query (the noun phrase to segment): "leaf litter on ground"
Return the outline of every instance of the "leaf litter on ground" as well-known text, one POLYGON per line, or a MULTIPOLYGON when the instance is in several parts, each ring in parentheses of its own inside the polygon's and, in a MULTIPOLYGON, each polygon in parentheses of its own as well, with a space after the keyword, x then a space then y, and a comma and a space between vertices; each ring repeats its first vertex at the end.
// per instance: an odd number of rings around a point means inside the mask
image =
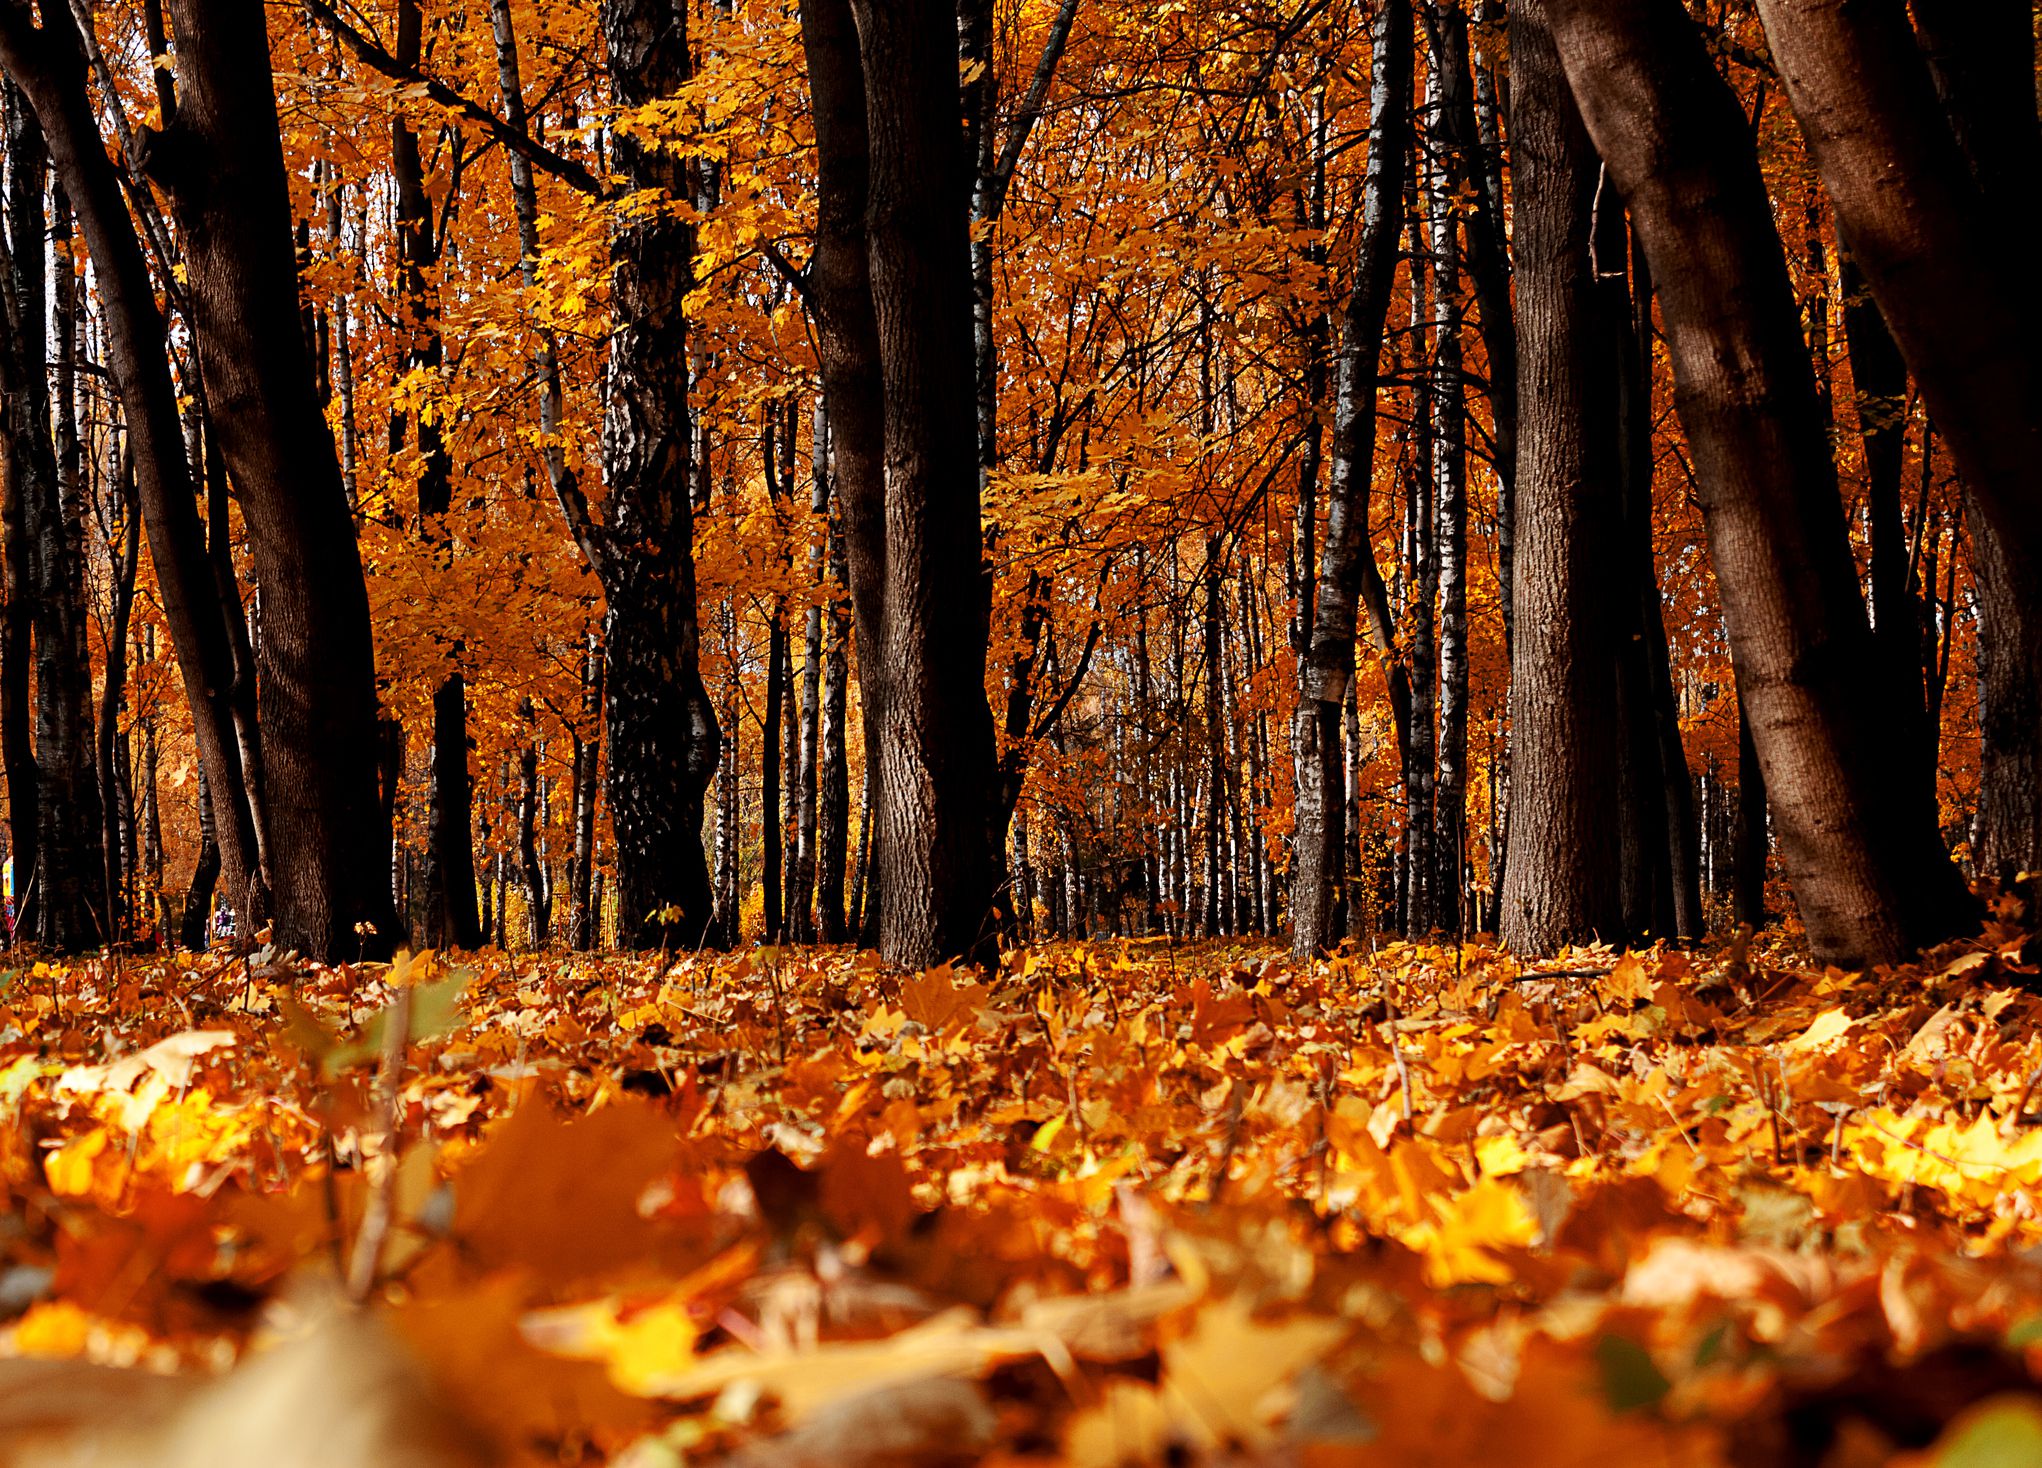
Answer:
POLYGON ((1306 963, 1258 946, 1111 941, 1017 949, 992 970, 895 974, 846 949, 693 957, 404 956, 395 967, 115 955, 15 969, 0 992, 0 1464, 629 1464, 1154 1463, 1439 1464, 1959 1464, 2032 1461, 2042 1438, 2042 1040, 2027 933, 2007 923, 1908 967, 1863 974, 1808 969, 1783 945, 1623 954, 1589 948, 1531 967, 1489 948, 1394 945, 1306 963))

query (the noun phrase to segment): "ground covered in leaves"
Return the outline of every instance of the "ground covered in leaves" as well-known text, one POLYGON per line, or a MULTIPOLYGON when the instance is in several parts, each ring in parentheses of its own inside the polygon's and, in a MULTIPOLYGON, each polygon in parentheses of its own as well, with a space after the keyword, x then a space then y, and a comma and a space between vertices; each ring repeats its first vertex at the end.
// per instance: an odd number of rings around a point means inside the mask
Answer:
MULTIPOLYGON (((109 1430, 105 1412, 65 1413, 38 1383, 172 1405, 131 1421, 131 1462, 169 1462, 181 1390, 213 1394, 332 1325, 350 1288, 371 1310, 345 1319, 373 1363, 318 1368, 324 1392, 416 1439, 419 1463, 1369 1463, 1986 1464, 2042 1458, 2042 1160, 2036 982, 2016 929, 1889 973, 1814 972, 1762 947, 1626 956, 1587 949, 1535 972, 1491 950, 1395 947, 1304 965, 1267 950, 1120 942, 1018 951, 993 972, 895 975, 842 950, 670 960, 486 957, 323 969, 217 954, 198 961, 116 956, 14 969, 0 995, 0 1358, 0 1463, 44 1462, 23 1445, 109 1430)), ((253 1387, 207 1421, 232 1439, 253 1387)))

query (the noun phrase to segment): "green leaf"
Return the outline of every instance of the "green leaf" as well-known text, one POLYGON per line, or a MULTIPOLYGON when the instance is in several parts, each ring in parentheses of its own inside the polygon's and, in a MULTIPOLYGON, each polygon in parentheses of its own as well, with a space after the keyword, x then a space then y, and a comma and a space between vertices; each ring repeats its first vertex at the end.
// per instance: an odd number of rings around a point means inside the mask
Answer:
POLYGON ((1624 1337, 1611 1334, 1599 1338, 1595 1350, 1605 1397, 1612 1410, 1621 1413, 1639 1410, 1657 1404, 1671 1388, 1671 1384, 1642 1345, 1624 1337))

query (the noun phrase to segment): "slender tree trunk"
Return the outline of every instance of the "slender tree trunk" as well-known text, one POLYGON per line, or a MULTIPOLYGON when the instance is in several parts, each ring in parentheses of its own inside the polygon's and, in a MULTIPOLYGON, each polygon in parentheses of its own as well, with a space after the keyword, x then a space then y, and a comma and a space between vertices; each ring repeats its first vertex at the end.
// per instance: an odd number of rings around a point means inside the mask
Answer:
POLYGON ((1617 694, 1615 617, 1622 601, 1607 592, 1621 511, 1616 387, 1590 250, 1598 165, 1554 48, 1544 0, 1514 0, 1510 18, 1511 77, 1510 120, 1516 200, 1515 235, 1521 421, 1518 445, 1515 644, 1511 673, 1512 772, 1511 843, 1502 896, 1500 936, 1515 951, 1531 955, 1625 933, 1622 850, 1607 784, 1623 753, 1613 709, 1617 694))
POLYGON ((206 777, 202 769, 199 779, 199 823, 200 841, 193 874, 181 911, 178 939, 179 946, 191 951, 203 951, 209 944, 212 901, 221 866, 221 848, 217 839, 215 814, 206 777))
POLYGON ((1894 766, 1880 726, 1873 656, 1822 419, 1783 256, 1747 123, 1683 8, 1671 0, 1552 0, 1557 45, 1585 120, 1645 243, 1674 360, 1678 407, 1694 453, 1699 492, 1738 677, 1781 841, 1781 855, 1814 950, 1824 962, 1892 961, 1965 926, 1975 913, 1927 811, 1892 798, 1894 766))
POLYGON ((575 762, 573 784, 574 835, 568 942, 575 951, 593 951, 599 942, 599 921, 594 905, 594 870, 600 777, 603 654, 596 631, 592 626, 586 635, 582 666, 582 695, 581 722, 575 736, 575 762))
MULTIPOLYGON (((838 517, 856 643, 865 766, 859 846, 861 873, 868 863, 883 795, 878 779, 883 719, 892 674, 883 640, 882 616, 887 575, 884 397, 866 228, 871 169, 864 75, 850 0, 803 0, 799 10, 818 152, 816 244, 810 267, 808 304, 815 320, 838 517)), ((876 883, 866 883, 853 898, 850 926, 865 946, 876 945, 879 896, 876 883)))
MULTIPOLYGON (((1379 360, 1395 265, 1410 134, 1412 24, 1408 0, 1385 0, 1374 31, 1371 91, 1371 147, 1362 206, 1361 239, 1335 366, 1335 390, 1326 529, 1306 645, 1300 660, 1300 694, 1292 737, 1296 764, 1296 820, 1291 891, 1293 950, 1301 956, 1331 948, 1344 932, 1343 903, 1349 901, 1342 710, 1354 675, 1358 606, 1366 588, 1372 610, 1383 598, 1369 533, 1379 360)), ((1392 704, 1401 703, 1400 732, 1410 729, 1410 685, 1401 663, 1392 658, 1392 704)), ((1383 617, 1372 617, 1379 639, 1390 636, 1386 604, 1383 617)))
MULTIPOLYGON (((119 480, 122 538, 113 567, 111 615, 107 623, 106 648, 98 712, 97 784, 102 794, 103 883, 109 896, 121 892, 123 875, 133 878, 135 862, 121 863, 118 803, 111 796, 120 786, 116 754, 120 713, 125 702, 128 670, 128 638, 139 562, 140 522, 130 462, 123 461, 119 480)), ((109 916, 107 942, 118 933, 133 938, 138 915, 133 906, 123 905, 109 916)), ((154 729, 145 729, 151 798, 153 803, 154 729)))
POLYGON ((1739 709, 1739 780, 1732 838, 1732 882, 1734 919, 1750 926, 1754 931, 1764 928, 1768 919, 1765 885, 1770 848, 1765 777, 1749 721, 1739 709))
MULTIPOLYGON (((1431 333, 1433 387, 1431 395, 1438 625, 1439 713, 1436 781, 1434 788, 1434 883, 1436 924, 1453 937, 1462 934, 1465 875, 1467 726, 1469 689, 1467 610, 1466 398, 1462 367, 1459 249, 1455 212, 1448 191, 1454 180, 1448 167, 1433 169, 1428 205, 1431 228, 1431 266, 1434 276, 1431 333)), ((1436 51, 1433 58, 1434 103, 1443 112, 1450 101, 1443 87, 1452 67, 1452 55, 1436 51)))
POLYGON ((769 625, 765 699, 761 727, 761 831, 762 845, 763 933, 767 944, 778 944, 785 936, 784 841, 785 829, 782 817, 784 741, 782 731, 786 698, 788 651, 784 615, 776 603, 769 625))
MULTIPOLYGON (((851 618, 844 591, 848 573, 840 521, 840 497, 833 487, 830 495, 828 608, 823 673, 819 805, 817 821, 818 874, 817 879, 818 936, 825 944, 846 942, 845 875, 849 835, 848 678, 851 618)), ((828 442, 827 415, 819 400, 816 420, 818 437, 828 442)))
MULTIPOLYGON (((476 907, 466 690, 458 641, 447 649, 448 667, 433 695, 424 880, 424 944, 472 949, 482 942, 476 907)), ((436 279, 441 250, 417 136, 401 108, 392 123, 392 169, 396 190, 396 247, 399 261, 397 315, 405 371, 430 380, 438 377, 444 357, 436 279)), ((451 505, 453 467, 436 407, 422 406, 412 417, 420 466, 417 485, 419 537, 435 557, 450 558, 455 551, 444 521, 451 505)), ((422 15, 417 0, 398 0, 395 53, 400 63, 416 68, 422 52, 422 15)))

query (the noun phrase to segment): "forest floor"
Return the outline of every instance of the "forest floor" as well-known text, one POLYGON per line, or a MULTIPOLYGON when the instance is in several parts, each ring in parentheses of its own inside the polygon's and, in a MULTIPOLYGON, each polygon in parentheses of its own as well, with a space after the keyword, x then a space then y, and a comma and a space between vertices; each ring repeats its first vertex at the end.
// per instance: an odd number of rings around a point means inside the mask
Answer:
POLYGON ((1139 1462, 1946 1465, 2042 1461, 2042 1008, 2020 930, 2001 927, 1912 967, 1863 975, 1809 969, 1764 944, 1629 956, 1583 949, 1536 972, 1490 949, 1401 946, 1305 965, 1267 948, 1112 941, 1014 952, 995 973, 894 975, 843 950, 786 950, 680 961, 508 956, 304 970, 219 954, 197 962, 114 956, 13 970, 0 997, 0 1358, 0 1463, 246 1464, 1139 1462), (342 1309, 349 1279, 374 1310, 342 1309))

